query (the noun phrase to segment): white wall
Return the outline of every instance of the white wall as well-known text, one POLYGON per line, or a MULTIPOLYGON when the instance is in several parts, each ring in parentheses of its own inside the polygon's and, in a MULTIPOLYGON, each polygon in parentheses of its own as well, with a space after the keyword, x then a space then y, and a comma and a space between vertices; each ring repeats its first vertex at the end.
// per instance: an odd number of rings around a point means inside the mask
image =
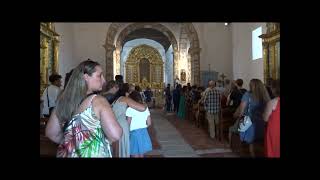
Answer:
POLYGON ((253 78, 257 78, 263 81, 263 58, 255 60, 252 60, 252 31, 262 25, 262 33, 266 33, 266 23, 232 23, 232 39, 233 69, 233 73, 234 79, 241 78, 243 79, 244 83, 243 87, 248 88, 249 81, 253 78))
POLYGON ((100 63, 102 66, 104 72, 106 71, 105 54, 105 50, 103 46, 105 43, 108 28, 111 23, 55 23, 55 27, 57 32, 60 36, 59 61, 59 72, 64 78, 66 73, 76 66, 81 62, 89 58, 100 63))
POLYGON ((200 43, 201 52, 200 53, 200 71, 209 71, 209 63, 210 65, 210 70, 225 74, 227 79, 233 79, 232 64, 232 49, 231 30, 231 26, 225 26, 224 23, 193 23, 197 31, 200 43))
MULTIPOLYGON (((259 59, 254 61, 251 60, 251 31, 261 25, 263 26, 263 34, 266 30, 265 23, 232 23, 228 26, 225 26, 224 23, 193 23, 198 34, 201 49, 200 56, 200 70, 208 70, 208 64, 211 64, 211 70, 226 74, 229 79, 243 78, 244 82, 244 87, 246 87, 251 78, 258 78, 263 80, 263 60, 259 59)), ((82 61, 90 58, 101 63, 104 72, 106 71, 105 66, 105 50, 103 46, 105 43, 108 28, 111 23, 56 23, 56 31, 60 34, 59 69, 59 73, 63 76, 82 61)), ((172 25, 174 27, 167 27, 173 30, 175 35, 177 35, 179 31, 177 31, 179 24, 163 23, 164 25, 168 26, 172 25)))
POLYGON ((103 71, 106 72, 106 64, 105 62, 106 56, 105 48, 102 46, 105 45, 106 37, 108 29, 110 23, 74 23, 74 50, 73 48, 74 56, 74 61, 78 64, 82 61, 86 60, 89 58, 100 63, 102 66, 103 71))
MULTIPOLYGON (((80 62, 89 58, 93 60, 98 61, 102 66, 104 72, 106 72, 105 54, 105 50, 103 46, 105 42, 108 29, 111 23, 56 23, 56 30, 61 36, 59 61, 61 66, 59 71, 61 75, 65 76, 65 74, 78 65, 80 62)), ((180 24, 176 23, 161 23, 164 25, 171 30, 172 30, 174 35, 178 36, 180 24)), ((120 33, 122 29, 126 27, 127 25, 121 27, 118 33, 120 33)), ((162 56, 165 57, 165 53, 161 53, 162 56)))
POLYGON ((74 62, 73 55, 74 36, 73 29, 73 23, 55 23, 55 28, 56 32, 60 35, 59 40, 60 40, 59 47, 59 52, 58 56, 59 62, 59 68, 58 73, 62 76, 63 84, 64 86, 64 80, 66 73, 67 73, 78 64, 74 62))

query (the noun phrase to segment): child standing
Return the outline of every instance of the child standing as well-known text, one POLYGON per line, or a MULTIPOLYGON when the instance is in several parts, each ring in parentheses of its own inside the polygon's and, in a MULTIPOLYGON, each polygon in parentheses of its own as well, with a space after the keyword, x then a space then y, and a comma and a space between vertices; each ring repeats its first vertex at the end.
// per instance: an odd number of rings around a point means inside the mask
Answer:
MULTIPOLYGON (((130 127, 130 153, 132 157, 144 157, 145 153, 152 150, 152 146, 149 134, 147 130, 147 127, 151 125, 151 120, 150 113, 148 107, 145 111, 141 112, 129 107, 126 112, 127 119, 130 127)), ((133 91, 129 96, 129 97, 137 102, 141 103, 143 102, 140 93, 136 91, 133 91)))

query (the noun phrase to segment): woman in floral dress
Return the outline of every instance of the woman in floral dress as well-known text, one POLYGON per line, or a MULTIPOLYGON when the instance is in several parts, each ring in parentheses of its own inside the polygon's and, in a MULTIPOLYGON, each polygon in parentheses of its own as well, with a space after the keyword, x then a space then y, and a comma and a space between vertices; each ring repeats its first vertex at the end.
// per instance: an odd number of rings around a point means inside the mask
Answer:
POLYGON ((102 90, 102 87, 105 82, 103 75, 101 66, 96 62, 88 60, 81 63, 75 68, 65 89, 57 102, 57 106, 53 111, 46 128, 46 136, 59 145, 57 152, 57 157, 111 157, 110 146, 111 142, 119 140, 122 135, 122 129, 117 121, 109 103, 103 96, 97 95, 94 92, 102 90))

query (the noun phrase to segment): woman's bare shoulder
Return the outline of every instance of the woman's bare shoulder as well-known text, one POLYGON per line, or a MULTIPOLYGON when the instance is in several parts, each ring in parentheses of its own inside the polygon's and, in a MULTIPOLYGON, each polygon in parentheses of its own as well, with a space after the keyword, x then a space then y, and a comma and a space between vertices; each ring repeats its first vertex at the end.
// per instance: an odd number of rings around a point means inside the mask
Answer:
POLYGON ((120 96, 122 97, 119 97, 118 101, 120 102, 127 103, 129 99, 129 98, 125 96, 120 96))
POLYGON ((110 105, 108 101, 107 102, 106 98, 100 95, 96 95, 93 99, 92 101, 93 105, 98 106, 107 104, 110 105))
POLYGON ((266 105, 266 108, 274 110, 276 106, 277 102, 277 98, 276 98, 269 100, 266 105))
POLYGON ((275 98, 270 101, 273 111, 274 110, 275 110, 276 107, 278 102, 278 98, 275 98))

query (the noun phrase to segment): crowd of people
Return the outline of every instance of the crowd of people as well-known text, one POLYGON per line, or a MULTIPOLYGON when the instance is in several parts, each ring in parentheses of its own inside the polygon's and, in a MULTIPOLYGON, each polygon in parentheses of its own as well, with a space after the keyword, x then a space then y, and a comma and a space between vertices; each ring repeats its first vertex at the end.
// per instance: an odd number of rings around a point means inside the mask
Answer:
POLYGON ((131 88, 129 84, 123 82, 122 76, 117 75, 114 80, 106 82, 104 78, 102 69, 100 64, 91 60, 86 60, 81 63, 66 76, 65 85, 64 89, 57 92, 50 90, 60 88, 61 84, 61 76, 56 74, 50 76, 51 85, 45 90, 41 98, 42 106, 42 111, 41 116, 49 117, 45 132, 47 137, 58 144, 57 157, 143 157, 144 154, 152 150, 152 144, 147 129, 151 124, 150 112, 147 105, 143 99, 150 100, 150 92, 147 92, 145 98, 139 91, 139 87, 131 88), (48 100, 53 103, 44 104, 48 100), (50 111, 43 108, 47 107, 53 111, 50 111))
MULTIPOLYGON (((62 91, 61 88, 61 76, 55 73, 49 77, 51 85, 46 88, 40 100, 41 117, 49 117, 46 129, 46 136, 54 142, 58 144, 57 157, 144 157, 145 153, 152 150, 152 144, 147 129, 151 124, 151 118, 149 108, 151 106, 153 93, 148 86, 144 92, 140 87, 123 82, 122 75, 117 75, 114 80, 106 82, 103 75, 103 71, 100 64, 91 60, 85 60, 67 74, 62 91)), ((252 79, 249 83, 249 90, 243 89, 243 79, 238 79, 234 81, 209 81, 208 88, 191 86, 189 82, 186 86, 176 83, 172 91, 170 83, 164 90, 165 102, 165 111, 176 113, 178 119, 185 120, 188 116, 187 108, 197 109, 195 116, 198 120, 201 111, 205 111, 205 117, 208 122, 208 131, 211 138, 215 139, 222 136, 221 130, 218 126, 222 117, 222 109, 226 109, 231 112, 236 120, 233 126, 229 127, 229 143, 232 133, 239 133, 241 139, 249 144, 250 154, 254 157, 253 142, 264 140, 265 144, 265 153, 267 157, 280 157, 280 80, 270 80, 266 85, 259 79, 252 79), (252 124, 245 132, 239 132, 239 127, 244 116, 250 116, 252 124)))
POLYGON ((268 157, 280 157, 280 80, 276 80, 268 79, 265 85, 260 79, 252 79, 249 83, 249 90, 243 89, 243 79, 238 79, 234 81, 226 80, 224 82, 220 80, 216 81, 210 80, 207 88, 202 87, 192 86, 189 83, 181 88, 181 84, 176 84, 174 89, 170 91, 170 84, 168 84, 165 90, 165 111, 170 112, 175 112, 179 120, 183 120, 190 116, 185 114, 190 113, 189 109, 196 109, 194 115, 196 122, 199 121, 201 112, 205 113, 205 118, 208 123, 208 131, 211 138, 216 139, 221 138, 223 135, 222 129, 218 127, 222 118, 222 112, 225 111, 232 113, 235 120, 234 124, 229 129, 229 144, 231 141, 231 135, 235 133, 239 134, 241 140, 249 145, 250 156, 255 157, 254 146, 255 142, 265 142, 265 155, 268 157), (239 132, 240 123, 243 123, 244 116, 249 116, 252 124, 245 132, 239 132))

